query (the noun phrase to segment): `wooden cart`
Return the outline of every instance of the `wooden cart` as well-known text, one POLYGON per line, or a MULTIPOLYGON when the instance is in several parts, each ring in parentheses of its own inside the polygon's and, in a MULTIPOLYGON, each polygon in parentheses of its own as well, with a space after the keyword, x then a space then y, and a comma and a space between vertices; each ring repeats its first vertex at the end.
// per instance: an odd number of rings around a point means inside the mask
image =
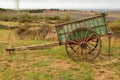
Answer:
POLYGON ((69 57, 76 61, 90 61, 94 59, 99 55, 101 51, 102 45, 101 37, 108 34, 108 29, 107 29, 105 17, 106 15, 107 14, 103 13, 102 14, 97 16, 88 18, 86 19, 78 20, 62 24, 55 26, 56 28, 57 33, 59 41, 59 43, 60 45, 65 44, 66 53, 67 53, 69 57))
MULTIPOLYGON (((96 58, 100 53, 102 48, 102 44, 101 37, 106 35, 108 34, 108 30, 106 24, 106 19, 105 21, 106 14, 104 13, 101 14, 96 16, 80 20, 73 21, 61 24, 55 26, 58 37, 59 42, 51 43, 47 44, 33 45, 27 46, 23 46, 11 48, 6 49, 6 51, 8 51, 10 53, 15 50, 24 50, 29 49, 27 50, 43 49, 48 48, 59 45, 63 45, 64 43, 66 51, 66 52, 70 58, 71 58, 76 61, 90 61, 96 58)), ((109 47, 109 55, 110 53, 110 45, 109 47)), ((110 39, 109 41, 109 46, 110 44, 110 39)))

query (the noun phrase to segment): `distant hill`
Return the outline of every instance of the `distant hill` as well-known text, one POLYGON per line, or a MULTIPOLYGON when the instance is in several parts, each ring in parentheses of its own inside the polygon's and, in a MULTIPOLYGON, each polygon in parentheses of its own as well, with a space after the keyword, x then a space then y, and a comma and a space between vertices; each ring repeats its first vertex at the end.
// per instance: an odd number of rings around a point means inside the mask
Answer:
POLYGON ((0 8, 0 12, 8 11, 12 11, 14 10, 8 9, 0 8))

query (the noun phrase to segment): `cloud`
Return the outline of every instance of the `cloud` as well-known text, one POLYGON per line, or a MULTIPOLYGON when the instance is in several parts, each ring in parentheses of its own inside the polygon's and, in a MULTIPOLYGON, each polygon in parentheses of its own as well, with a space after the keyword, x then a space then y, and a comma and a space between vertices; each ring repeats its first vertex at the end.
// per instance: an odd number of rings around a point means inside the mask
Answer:
MULTIPOLYGON (((119 9, 118 8, 120 9, 120 0, 20 0, 20 8, 90 8, 90 9, 95 8, 110 9, 108 8, 117 9, 115 8, 119 9)), ((7 8, 15 8, 15 3, 14 1, 16 0, 0 0, 0 7, 7 8)))
POLYGON ((34 3, 36 2, 29 4, 25 3, 20 7, 22 8, 26 7, 27 8, 85 8, 90 9, 88 8, 93 9, 91 8, 96 9, 102 9, 100 8, 104 9, 108 9, 110 8, 114 9, 120 7, 118 5, 112 6, 114 4, 110 3, 112 4, 105 3, 101 4, 97 3, 96 4, 94 3, 65 3, 59 4, 61 3, 49 3, 43 4, 45 3, 34 3))
POLYGON ((52 3, 50 2, 55 3, 57 2, 58 4, 59 2, 64 3, 75 3, 79 2, 82 3, 86 2, 90 2, 95 3, 93 2, 97 3, 95 2, 100 3, 104 3, 102 2, 107 3, 112 3, 110 2, 116 3, 120 2, 120 0, 22 0, 20 1, 29 2, 39 2, 44 3, 42 2, 52 3))

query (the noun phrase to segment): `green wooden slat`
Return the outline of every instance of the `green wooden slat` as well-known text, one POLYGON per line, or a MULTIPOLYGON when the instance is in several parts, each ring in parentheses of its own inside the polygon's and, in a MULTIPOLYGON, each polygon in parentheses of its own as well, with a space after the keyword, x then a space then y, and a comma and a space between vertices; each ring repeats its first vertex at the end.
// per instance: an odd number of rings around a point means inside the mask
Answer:
POLYGON ((84 23, 82 21, 81 23, 81 27, 84 27, 84 23))
POLYGON ((92 26, 92 20, 90 20, 90 29, 92 26))
MULTIPOLYGON (((95 19, 91 19, 93 20, 93 27, 96 26, 96 22, 95 19)), ((97 32, 97 31, 96 27, 94 30, 97 32)))
POLYGON ((106 27, 104 26, 102 27, 101 28, 101 35, 108 33, 107 32, 106 27))
POLYGON ((99 18, 100 24, 101 25, 103 25, 103 21, 102 18, 103 17, 99 18))
POLYGON ((68 27, 64 26, 65 32, 68 32, 67 28, 68 27))
POLYGON ((87 24, 89 28, 91 27, 90 20, 88 20, 88 24, 87 24))
POLYGON ((73 27, 71 23, 70 26, 71 30, 73 30, 73 27))
POLYGON ((104 17, 101 17, 101 20, 102 24, 105 24, 104 19, 104 17))
POLYGON ((79 23, 77 22, 73 24, 76 26, 74 27, 78 28, 77 24, 79 23))
POLYGON ((78 28, 78 22, 76 22, 75 25, 76 28, 78 28))
POLYGON ((86 21, 82 22, 84 23, 84 27, 86 27, 86 21))
MULTIPOLYGON (((101 31, 101 35, 106 34, 107 30, 107 27, 105 26, 101 27, 100 26, 101 31)), ((102 25, 105 25, 104 17, 101 17, 100 20, 102 25)))
MULTIPOLYGON (((58 36, 60 42, 65 42, 66 38, 68 35, 68 33, 75 29, 79 27, 89 27, 87 28, 97 27, 92 29, 95 31, 100 35, 106 34, 107 30, 107 26, 106 28, 105 21, 105 17, 100 17, 98 18, 90 19, 83 21, 79 21, 67 24, 63 25, 63 29, 62 27, 60 28, 56 28, 58 36), (105 25, 105 26, 101 26, 101 25, 105 25)), ((72 40, 73 36, 77 36, 76 37, 79 38, 78 35, 80 35, 81 33, 82 37, 85 36, 85 31, 81 31, 83 32, 78 32, 74 34, 73 33, 70 37, 72 40)))
POLYGON ((86 23, 86 26, 89 28, 90 27, 89 22, 90 21, 89 19, 86 23))
MULTIPOLYGON (((99 18, 97 18, 96 20, 98 27, 100 25, 99 18)), ((101 31, 99 27, 98 28, 98 34, 101 34, 101 31)))
POLYGON ((86 27, 88 27, 88 19, 86 22, 86 27))
POLYGON ((75 23, 73 23, 72 26, 73 26, 73 30, 76 29, 75 23))
POLYGON ((76 28, 79 28, 79 23, 77 21, 76 26, 76 28))
MULTIPOLYGON (((62 35, 63 42, 65 42, 66 35, 62 35)), ((63 28, 63 32, 65 33, 65 25, 63 28)))
POLYGON ((87 25, 87 26, 89 29, 91 25, 90 24, 90 20, 88 20, 87 25))
POLYGON ((56 27, 57 32, 58 36, 58 39, 61 44, 62 41, 60 36, 60 32, 58 27, 56 27))
MULTIPOLYGON (((71 31, 75 29, 75 25, 73 24, 71 24, 71 31)), ((71 34, 70 39, 72 40, 74 36, 75 35, 71 34)))
POLYGON ((63 36, 62 38, 63 34, 62 36, 63 32, 63 27, 61 27, 60 30, 60 34, 61 42, 63 42, 63 36))
POLYGON ((79 27, 81 27, 81 22, 79 22, 79 27))
POLYGON ((71 30, 71 25, 67 25, 68 27, 69 32, 73 30, 71 30))
POLYGON ((92 20, 92 27, 96 26, 95 25, 95 23, 93 19, 92 20))

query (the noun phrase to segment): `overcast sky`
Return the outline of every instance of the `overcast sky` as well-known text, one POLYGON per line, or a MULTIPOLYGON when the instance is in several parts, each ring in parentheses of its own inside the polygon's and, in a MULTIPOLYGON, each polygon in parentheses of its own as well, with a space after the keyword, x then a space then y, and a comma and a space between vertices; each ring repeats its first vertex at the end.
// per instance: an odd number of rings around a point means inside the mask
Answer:
MULTIPOLYGON (((46 8, 46 9, 55 8, 59 8, 64 9, 62 8, 69 9, 76 9, 74 8, 81 9, 120 9, 120 0, 20 0, 20 9, 29 9, 27 8, 32 9, 37 9, 35 8, 39 9, 46 8)), ((8 8, 15 9, 15 3, 14 1, 16 0, 0 0, 0 8, 8 8)))

